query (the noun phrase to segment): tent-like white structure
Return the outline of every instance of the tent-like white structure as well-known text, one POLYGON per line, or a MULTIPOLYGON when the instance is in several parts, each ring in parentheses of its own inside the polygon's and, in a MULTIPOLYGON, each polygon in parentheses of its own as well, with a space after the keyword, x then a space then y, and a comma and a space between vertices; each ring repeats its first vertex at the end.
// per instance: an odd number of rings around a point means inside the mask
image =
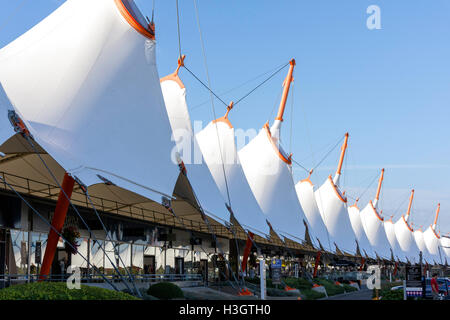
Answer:
POLYGON ((357 239, 360 253, 363 257, 366 253, 369 258, 377 258, 370 243, 366 235, 361 219, 361 212, 357 205, 357 200, 354 205, 348 207, 348 212, 352 228, 355 234, 357 239))
POLYGON ((260 207, 272 226, 275 232, 293 240, 305 240, 305 224, 306 219, 297 196, 291 172, 291 157, 285 153, 280 144, 280 132, 284 111, 286 101, 292 76, 295 60, 292 60, 288 75, 284 83, 284 88, 283 95, 277 117, 271 128, 267 122, 263 127, 255 138, 254 138, 244 147, 238 151, 239 158, 245 175, 253 193, 260 207))
POLYGON ((416 244, 418 248, 422 253, 422 257, 426 263, 427 262, 433 264, 434 262, 430 255, 425 243, 424 236, 424 234, 421 228, 414 228, 414 229, 413 233, 416 244))
POLYGON ((397 240, 395 232, 395 225, 392 220, 392 216, 389 220, 384 220, 384 229, 395 259, 397 259, 402 262, 406 262, 405 256, 397 240))
POLYGON ((306 218, 308 222, 310 227, 309 231, 313 242, 315 241, 319 242, 322 247, 329 252, 335 252, 336 250, 334 242, 325 225, 319 210, 314 193, 314 186, 310 178, 311 178, 312 170, 308 177, 298 182, 295 187, 298 198, 306 218))
POLYGON ((374 201, 370 200, 366 206, 361 212, 361 221, 368 239, 373 249, 379 257, 390 260, 392 255, 391 246, 387 238, 384 226, 384 220, 379 213, 377 208, 379 200, 381 189, 382 184, 384 176, 384 169, 382 169, 379 181, 376 195, 374 201))
POLYGON ((322 186, 315 191, 315 196, 318 207, 329 234, 330 234, 340 252, 346 252, 352 254, 356 254, 357 248, 357 240, 350 221, 347 209, 347 199, 339 189, 339 180, 349 136, 347 132, 344 143, 341 149, 341 153, 338 167, 335 175, 332 180, 331 174, 322 185, 322 186))
POLYGON ((178 75, 179 68, 182 66, 184 57, 180 57, 179 64, 177 70, 172 74, 161 79, 161 87, 173 135, 173 138, 176 142, 178 152, 175 160, 185 167, 187 176, 194 191, 197 199, 205 213, 217 218, 223 223, 230 222, 230 215, 226 207, 226 203, 215 182, 209 170, 207 165, 203 162, 198 144, 193 132, 186 100, 186 90, 184 85, 178 75))
POLYGON ((211 122, 202 130, 196 134, 196 137, 204 159, 222 195, 225 199, 229 198, 233 214, 243 228, 264 237, 270 236, 270 230, 265 217, 252 192, 240 162, 235 141, 235 135, 234 128, 228 118, 228 114, 232 107, 231 103, 225 116, 211 122))
POLYGON ((441 257, 442 253, 440 249, 441 243, 440 238, 441 238, 439 234, 436 230, 437 223, 439 215, 440 209, 440 204, 438 204, 435 217, 433 224, 428 227, 423 234, 423 236, 424 242, 429 253, 433 258, 436 262, 441 263, 445 262, 441 260, 441 257))
POLYGON ((447 236, 441 236, 440 240, 441 244, 442 251, 443 251, 447 259, 449 259, 450 259, 450 234, 445 235, 447 236))
MULTIPOLYGON (((171 140, 170 126, 161 91, 155 60, 155 43, 153 30, 132 0, 68 0, 49 16, 22 36, 0 50, 0 80, 1 126, 7 126, 7 109, 13 109, 19 118, 12 119, 19 128, 23 123, 39 145, 43 148, 70 174, 77 177, 88 186, 108 180, 119 186, 142 195, 161 204, 161 196, 171 197, 179 172, 178 168, 171 160, 170 154, 174 144, 171 140)), ((10 137, 11 129, 0 132, 0 144, 10 137)))
POLYGON ((408 222, 410 216, 412 203, 414 195, 414 190, 412 190, 407 211, 405 215, 403 215, 399 218, 395 224, 395 230, 396 238, 398 242, 400 247, 404 254, 406 259, 407 259, 411 262, 418 262, 420 249, 417 246, 413 233, 414 230, 411 227, 408 222))

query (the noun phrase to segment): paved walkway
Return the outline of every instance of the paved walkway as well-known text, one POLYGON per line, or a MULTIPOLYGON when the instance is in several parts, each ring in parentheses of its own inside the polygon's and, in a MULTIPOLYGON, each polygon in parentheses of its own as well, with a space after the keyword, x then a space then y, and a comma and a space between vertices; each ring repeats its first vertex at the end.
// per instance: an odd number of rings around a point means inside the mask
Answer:
POLYGON ((321 299, 322 300, 372 300, 372 290, 366 289, 361 289, 363 290, 347 293, 346 293, 321 299))

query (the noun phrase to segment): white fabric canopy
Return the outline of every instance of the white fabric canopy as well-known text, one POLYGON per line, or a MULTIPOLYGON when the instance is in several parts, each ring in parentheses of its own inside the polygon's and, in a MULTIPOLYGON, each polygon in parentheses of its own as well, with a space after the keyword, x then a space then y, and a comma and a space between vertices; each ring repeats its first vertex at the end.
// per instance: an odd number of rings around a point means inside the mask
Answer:
POLYGON ((260 207, 276 232, 289 238, 293 238, 305 240, 305 229, 304 222, 306 219, 298 199, 289 165, 283 159, 287 158, 281 148, 276 142, 272 135, 272 130, 266 124, 260 131, 258 135, 254 138, 244 147, 238 153, 245 175, 253 193, 260 207))
POLYGON ((206 164, 201 159, 201 154, 196 156, 200 158, 200 161, 194 161, 194 157, 195 153, 200 153, 198 144, 193 132, 190 118, 186 101, 186 89, 180 86, 176 81, 162 78, 161 86, 169 119, 173 134, 173 138, 176 142, 178 153, 180 154, 185 166, 188 178, 192 186, 196 196, 203 210, 208 214, 220 219, 222 223, 230 222, 230 215, 226 207, 225 202, 206 164))
POLYGON ((331 236, 328 232, 324 223, 318 207, 316 201, 314 194, 314 187, 309 177, 308 178, 298 182, 295 187, 298 198, 305 215, 310 226, 309 231, 313 242, 318 248, 317 242, 317 238, 324 249, 330 252, 335 252, 336 248, 334 244, 334 241, 331 236))
POLYGON ((365 208, 361 212, 361 221, 368 239, 373 249, 378 255, 381 258, 387 259, 391 259, 391 246, 386 233, 384 225, 384 219, 380 215, 377 210, 374 206, 372 201, 369 201, 365 208))
POLYGON ((340 250, 355 255, 357 246, 356 243, 356 237, 351 224, 347 209, 347 201, 343 196, 331 178, 331 176, 329 176, 322 186, 315 191, 316 201, 325 224, 329 233, 332 237, 340 250))
MULTIPOLYGON (((439 263, 443 263, 443 261, 441 261, 440 252, 440 245, 441 247, 440 237, 432 226, 429 226, 423 233, 423 238, 425 246, 429 253, 435 261, 439 263)), ((442 256, 442 251, 441 254, 442 256)))
POLYGON ((229 195, 232 210, 235 217, 244 228, 265 237, 271 233, 265 217, 252 192, 241 165, 237 151, 235 140, 235 134, 234 129, 229 122, 224 120, 209 123, 203 130, 197 133, 196 137, 206 163, 223 197, 227 199, 229 195))
POLYGON ((423 259, 429 263, 434 263, 433 259, 430 255, 425 243, 424 237, 424 233, 419 229, 415 229, 413 232, 414 238, 416 242, 416 244, 418 248, 422 253, 422 255, 423 259))
POLYGON ((445 255, 448 258, 446 259, 450 259, 450 237, 448 236, 441 236, 440 243, 441 241, 441 246, 445 255))
POLYGON ((361 219, 361 212, 356 204, 348 207, 348 212, 352 228, 357 238, 361 254, 367 253, 370 258, 376 258, 372 247, 366 235, 361 219))
POLYGON ((413 229, 409 225, 405 219, 404 214, 395 224, 395 232, 397 240, 401 249, 404 253, 406 258, 408 258, 410 262, 418 261, 419 254, 419 250, 415 241, 413 233, 413 229))
POLYGON ((395 226, 391 219, 387 221, 384 221, 384 227, 387 238, 390 244, 390 246, 394 254, 394 257, 398 259, 402 262, 406 262, 405 256, 398 243, 395 232, 395 226))
MULTIPOLYGON (((177 166, 171 161, 170 154, 174 144, 170 139, 170 127, 161 92, 155 60, 155 41, 146 37, 128 22, 130 13, 120 8, 121 1, 105 0, 68 0, 53 13, 29 31, 7 46, 0 50, 0 81, 12 104, 38 143, 69 173, 80 178, 83 183, 90 185, 103 182, 97 174, 120 186, 159 202, 162 195, 171 196, 179 173, 177 166)), ((126 0, 126 7, 136 9, 132 1, 126 0)), ((3 112, 0 124, 4 126, 3 112)), ((2 131, 0 137, 6 139, 2 131)))

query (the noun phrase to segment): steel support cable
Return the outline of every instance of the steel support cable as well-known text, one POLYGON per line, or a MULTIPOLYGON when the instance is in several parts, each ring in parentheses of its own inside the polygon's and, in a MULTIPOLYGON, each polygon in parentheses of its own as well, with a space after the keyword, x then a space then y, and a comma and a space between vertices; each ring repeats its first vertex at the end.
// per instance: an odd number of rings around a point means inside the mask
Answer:
POLYGON ((292 157, 292 161, 304 170, 309 173, 311 171, 315 171, 329 156, 336 148, 336 147, 340 145, 340 144, 344 138, 342 136, 337 142, 321 159, 312 169, 308 170, 297 161, 293 158, 292 157))
MULTIPOLYGON (((199 200, 195 192, 195 191, 190 183, 190 181, 188 181, 189 184, 193 192, 196 201, 200 207, 199 210, 201 211, 203 220, 207 226, 208 229, 212 235, 214 242, 215 240, 216 245, 218 244, 217 237, 204 211, 201 207, 200 201, 199 200)), ((224 258, 230 270, 232 271, 231 265, 227 259, 225 259, 224 251, 223 251, 221 247, 218 247, 220 251, 220 253, 224 258)), ((234 272, 232 272, 233 277, 235 281, 238 285, 239 287, 239 283, 236 277, 234 272)), ((230 225, 231 227, 231 222, 230 225)))
MULTIPOLYGON (((46 224, 60 237, 74 250, 78 250, 71 243, 67 241, 59 231, 38 212, 24 197, 1 176, 0 177, 0 178, 3 182, 6 185, 39 217, 42 221, 46 224)), ((103 273, 101 273, 99 269, 94 265, 85 257, 82 254, 78 253, 82 259, 86 261, 86 263, 99 273, 99 274, 114 290, 119 291, 117 287, 111 282, 109 281, 103 273)))
POLYGON ((258 85, 243 96, 234 103, 234 107, 239 103, 250 95, 271 79, 280 72, 287 66, 291 63, 289 62, 288 62, 282 66, 268 77, 268 78, 263 81, 258 85))
MULTIPOLYGON (((86 227, 90 235, 93 237, 94 241, 98 241, 90 228, 80 213, 59 183, 58 180, 53 173, 39 153, 30 137, 26 135, 25 136, 26 139, 47 170, 50 174, 62 193, 69 202, 72 208, 80 219, 85 227, 86 227)), ((124 283, 128 289, 132 292, 131 288, 128 286, 127 282, 123 279, 122 275, 115 264, 111 260, 103 247, 102 248, 103 252, 105 253, 109 261, 117 273, 118 273, 119 277, 124 283)), ((137 294, 141 297, 141 293, 137 289, 134 283, 134 281, 127 269, 125 264, 121 261, 124 266, 124 268, 130 277, 130 281, 135 289, 137 294)), ((121 260, 120 255, 119 256, 119 260, 121 260)), ((106 241, 105 244, 106 247, 106 241)))
MULTIPOLYGON (((204 64, 205 69, 208 83, 208 87, 211 88, 211 82, 209 74, 209 70, 207 61, 206 52, 200 21, 199 12, 197 4, 197 0, 193 0, 195 9, 196 17, 198 28, 200 39, 204 64)), ((228 202, 231 208, 231 200, 227 178, 225 170, 224 158, 223 157, 219 134, 217 123, 215 123, 216 135, 219 148, 220 155, 222 163, 222 169, 227 192, 228 202)), ((211 89, 210 92, 211 102, 213 114, 213 120, 217 119, 214 102, 213 95, 212 97, 213 92, 211 89)), ((224 104, 228 107, 226 103, 224 104)), ((214 94, 216 97, 218 96, 214 94)))
POLYGON ((176 4, 177 20, 177 27, 178 41, 179 55, 180 60, 182 56, 181 41, 180 23, 179 10, 179 4, 178 0, 176 0, 176 4))
MULTIPOLYGON (((97 218, 100 222, 103 230, 105 231, 106 237, 108 237, 110 242, 113 242, 113 239, 108 234, 108 233, 107 229, 96 208, 89 194, 88 189, 84 186, 80 185, 81 188, 85 194, 89 202, 92 207, 97 218)), ((134 277, 130 274, 130 278, 132 278, 133 280, 132 284, 133 284, 134 289, 137 291, 139 296, 142 297, 141 293, 140 292, 136 287, 134 283, 134 277)), ((120 262, 124 265, 124 269, 127 270, 127 268, 121 257, 119 251, 118 255, 120 262)), ((106 248, 106 243, 105 246, 106 248)))
MULTIPOLYGON (((248 80, 232 88, 220 93, 217 94, 221 96, 222 96, 238 89, 272 72, 275 70, 276 70, 283 66, 284 64, 281 65, 271 69, 248 80)), ((196 109, 201 106, 209 102, 210 100, 206 101, 205 101, 196 105, 191 108, 192 110, 196 109)))

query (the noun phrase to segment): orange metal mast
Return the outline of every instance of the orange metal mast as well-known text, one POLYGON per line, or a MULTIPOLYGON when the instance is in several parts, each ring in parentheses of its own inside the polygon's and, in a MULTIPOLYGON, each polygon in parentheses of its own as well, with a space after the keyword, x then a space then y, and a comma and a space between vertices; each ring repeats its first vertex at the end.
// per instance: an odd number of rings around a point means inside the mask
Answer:
POLYGON ((337 181, 337 177, 340 176, 343 163, 345 154, 348 144, 349 133, 346 133, 344 142, 341 148, 341 153, 339 162, 335 177, 335 181, 334 182, 336 185, 337 181))
POLYGON ((414 195, 414 189, 412 189, 412 190, 409 202, 408 208, 405 219, 407 222, 410 215, 411 208, 414 195))
POLYGON ((440 203, 438 203, 438 205, 435 218, 432 228, 433 228, 433 231, 436 227, 437 222, 440 210, 440 203))
POLYGON ((285 107, 287 100, 290 88, 290 85, 293 80, 293 72, 296 62, 295 64, 295 59, 290 60, 290 67, 287 76, 284 81, 283 85, 284 87, 282 96, 277 116, 275 120, 283 121, 283 118, 285 107))

